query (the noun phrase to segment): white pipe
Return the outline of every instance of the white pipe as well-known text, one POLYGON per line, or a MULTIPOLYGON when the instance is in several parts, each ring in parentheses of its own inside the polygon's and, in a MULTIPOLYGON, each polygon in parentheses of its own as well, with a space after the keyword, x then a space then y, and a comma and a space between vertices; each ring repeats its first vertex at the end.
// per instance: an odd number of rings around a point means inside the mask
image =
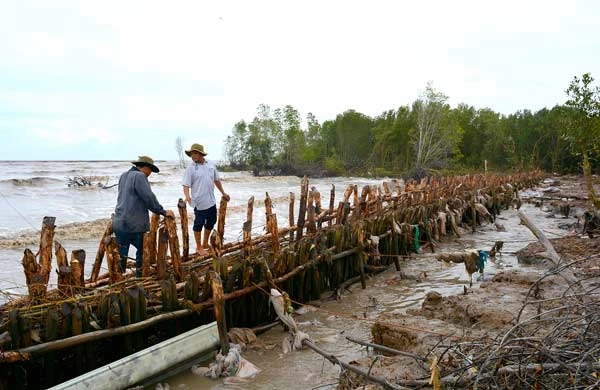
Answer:
POLYGON ((111 363, 53 387, 49 390, 72 390, 96 388, 100 383, 103 389, 126 389, 179 363, 218 348, 220 344, 216 321, 194 329, 111 363))

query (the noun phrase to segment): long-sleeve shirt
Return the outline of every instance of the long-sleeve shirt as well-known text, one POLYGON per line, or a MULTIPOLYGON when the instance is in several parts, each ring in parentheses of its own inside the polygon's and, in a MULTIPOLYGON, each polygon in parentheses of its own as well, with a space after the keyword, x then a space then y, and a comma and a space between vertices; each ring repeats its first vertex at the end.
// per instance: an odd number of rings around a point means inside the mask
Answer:
POLYGON ((145 232, 149 230, 149 215, 148 210, 164 216, 166 215, 166 211, 158 201, 155 195, 152 191, 146 175, 134 166, 120 176, 118 190, 117 204, 113 218, 113 230, 131 233, 145 232))

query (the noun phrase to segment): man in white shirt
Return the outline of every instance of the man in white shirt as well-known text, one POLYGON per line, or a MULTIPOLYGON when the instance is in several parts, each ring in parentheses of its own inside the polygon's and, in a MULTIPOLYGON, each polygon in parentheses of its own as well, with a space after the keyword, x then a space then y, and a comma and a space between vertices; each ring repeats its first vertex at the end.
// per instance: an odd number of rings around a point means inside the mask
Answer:
POLYGON ((207 154, 204 150, 203 145, 195 143, 185 153, 192 158, 192 163, 185 170, 183 181, 183 192, 187 203, 194 208, 194 220, 193 231, 197 249, 195 252, 201 256, 208 254, 207 248, 210 234, 217 220, 217 216, 216 201, 214 193, 215 185, 227 202, 231 199, 224 190, 216 166, 211 162, 204 159, 207 154))

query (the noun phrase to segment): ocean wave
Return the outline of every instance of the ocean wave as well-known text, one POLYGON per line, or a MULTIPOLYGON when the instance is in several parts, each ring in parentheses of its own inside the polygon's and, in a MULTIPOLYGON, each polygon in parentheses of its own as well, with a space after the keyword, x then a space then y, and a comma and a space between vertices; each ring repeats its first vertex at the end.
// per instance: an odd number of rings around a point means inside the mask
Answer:
POLYGON ((16 178, 0 180, 0 184, 9 184, 15 186, 37 186, 43 184, 47 184, 61 182, 61 180, 49 177, 34 177, 30 178, 16 178))
POLYGON ((292 182, 292 183, 296 182, 300 183, 301 179, 296 176, 259 176, 255 177, 250 174, 234 175, 227 175, 221 174, 221 180, 224 182, 248 182, 248 181, 264 183, 265 182, 269 183, 274 182, 292 182))
MULTIPOLYGON (((98 242, 102 237, 111 218, 102 218, 93 221, 77 222, 56 226, 55 231, 55 240, 61 241, 64 240, 84 240, 97 238, 98 242)), ((36 230, 30 229, 11 235, 6 233, 0 240, 0 248, 14 248, 12 249, 20 248, 24 249, 33 246, 38 246, 40 241, 40 232, 36 230)))

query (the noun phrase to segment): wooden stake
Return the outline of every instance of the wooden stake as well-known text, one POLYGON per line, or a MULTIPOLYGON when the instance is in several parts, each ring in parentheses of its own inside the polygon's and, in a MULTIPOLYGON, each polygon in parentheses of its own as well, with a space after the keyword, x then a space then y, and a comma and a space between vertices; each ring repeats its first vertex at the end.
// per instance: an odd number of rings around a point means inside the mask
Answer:
POLYGON ((152 258, 156 258, 156 256, 151 254, 151 253, 156 246, 155 242, 152 238, 151 233, 145 232, 143 236, 143 252, 142 273, 142 277, 146 277, 150 276, 151 272, 151 268, 152 258))
POLYGON ((314 192, 311 190, 308 195, 307 202, 307 217, 308 221, 307 228, 307 232, 313 233, 316 232, 316 216, 314 192))
POLYGON ((158 280, 164 280, 167 276, 167 267, 166 262, 168 246, 169 237, 164 226, 159 228, 158 233, 158 244, 156 262, 156 271, 158 280))
POLYGON ((308 192, 308 179, 305 175, 301 182, 301 194, 300 198, 298 220, 297 224, 296 237, 296 241, 298 241, 302 238, 303 234, 303 229, 305 224, 306 212, 306 207, 308 192))
POLYGON ((51 269, 52 251, 52 245, 54 237, 55 223, 56 218, 47 216, 43 218, 41 236, 39 253, 40 257, 41 273, 44 277, 44 284, 47 286, 49 279, 51 269))
POLYGON ((223 243, 224 241, 224 232, 226 216, 227 205, 228 201, 223 197, 221 197, 220 203, 218 211, 218 218, 217 231, 220 238, 220 242, 223 243))
MULTIPOLYGON (((289 225, 290 227, 294 226, 294 209, 295 195, 293 192, 289 192, 289 225)), ((294 230, 290 230, 289 235, 290 239, 290 243, 294 241, 294 230)))
POLYGON ((225 308, 225 302, 222 282, 220 276, 214 271, 210 271, 211 279, 211 286, 214 302, 213 307, 217 324, 220 341, 222 355, 226 356, 229 351, 229 341, 227 331, 225 308))
POLYGON ((109 279, 110 283, 115 283, 121 280, 121 273, 125 273, 126 270, 121 270, 120 263, 119 245, 116 241, 115 237, 107 237, 106 249, 106 253, 109 273, 109 279))
POLYGON ((328 226, 331 226, 332 224, 332 220, 334 211, 335 193, 335 185, 332 184, 332 187, 330 191, 329 211, 328 213, 330 217, 328 221, 328 226))
POLYGON ((177 234, 177 229, 175 219, 167 216, 164 219, 168 234, 168 238, 172 264, 174 272, 177 277, 178 282, 183 280, 183 274, 181 268, 181 255, 179 251, 179 240, 177 234))
POLYGON ((253 214, 254 196, 252 196, 248 199, 247 208, 247 216, 246 220, 243 225, 243 256, 245 257, 249 256, 252 251, 252 239, 251 235, 252 229, 252 220, 253 214))
MULTIPOLYGON (((72 277, 71 279, 73 286, 81 288, 85 285, 84 276, 85 262, 86 252, 82 249, 75 250, 71 252, 71 259, 70 266, 71 264, 72 277)), ((78 292, 79 288, 75 290, 78 292)))
POLYGON ((106 244, 107 243, 106 238, 111 235, 112 235, 113 231, 112 222, 112 218, 108 223, 105 230, 103 235, 100 241, 92 271, 91 277, 90 278, 90 282, 94 282, 97 280, 101 266, 102 260, 104 256, 105 252, 106 244))
POLYGON ((72 287, 73 283, 72 276, 72 269, 69 265, 67 258, 66 250, 62 246, 57 240, 55 243, 55 253, 57 262, 58 272, 57 282, 59 291, 65 295, 70 297, 73 296, 73 292, 72 287))
POLYGON ((184 262, 189 260, 189 238, 188 221, 188 217, 186 203, 181 197, 178 201, 178 207, 182 232, 182 242, 183 248, 182 259, 184 262))
MULTIPOLYGON (((148 233, 150 237, 149 238, 149 248, 148 252, 149 260, 149 264, 156 264, 157 248, 157 243, 158 231, 160 220, 161 215, 154 213, 152 213, 150 221, 150 228, 148 233)), ((144 262, 147 260, 144 258, 144 262)))
POLYGON ((273 251, 274 258, 277 259, 279 252, 279 239, 277 221, 276 214, 273 213, 272 206, 272 202, 270 197, 268 193, 266 193, 266 197, 264 202, 265 206, 266 218, 267 232, 271 234, 271 239, 273 251))
POLYGON ((22 262, 24 269, 29 295, 34 303, 41 301, 45 296, 47 286, 44 281, 45 277, 41 272, 41 266, 37 261, 34 255, 30 249, 25 248, 22 262))

